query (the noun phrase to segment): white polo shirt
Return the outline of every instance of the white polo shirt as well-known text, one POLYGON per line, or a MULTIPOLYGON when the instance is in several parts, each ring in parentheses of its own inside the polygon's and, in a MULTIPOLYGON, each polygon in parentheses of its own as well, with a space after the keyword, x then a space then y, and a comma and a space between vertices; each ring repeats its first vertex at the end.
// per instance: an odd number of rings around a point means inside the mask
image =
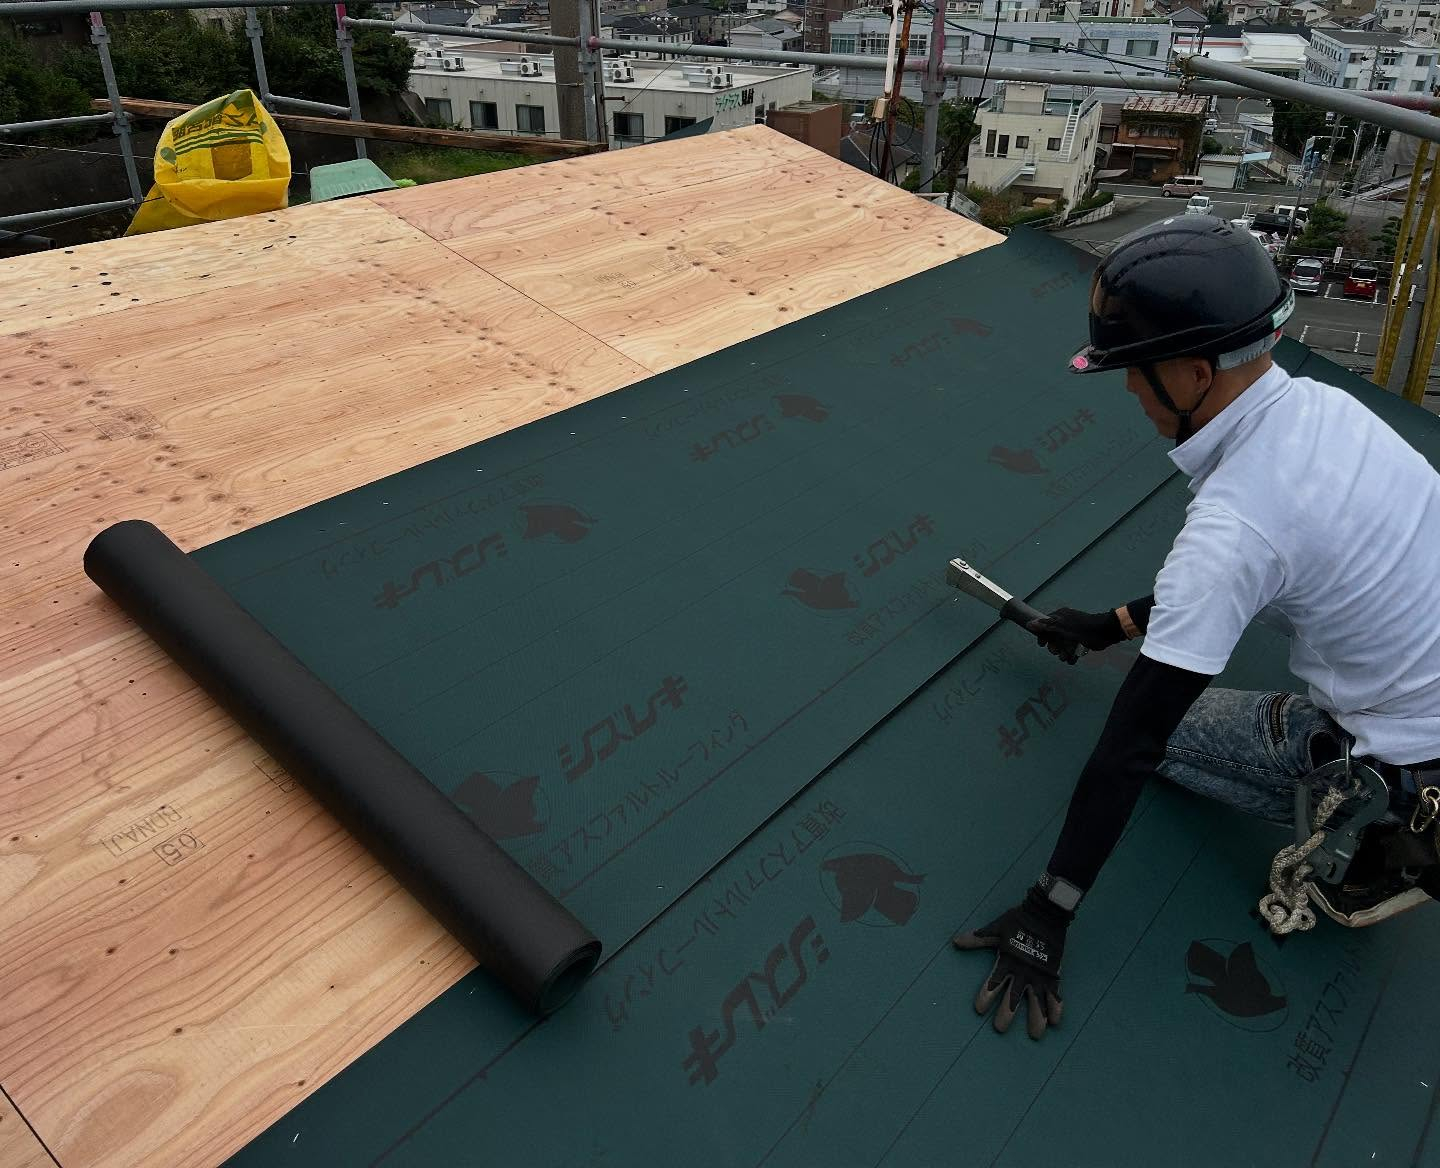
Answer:
POLYGON ((1309 687, 1309 698, 1356 738, 1356 753, 1403 765, 1440 756, 1440 474, 1388 426, 1345 391, 1305 378, 1292 378, 1277 364, 1169 456, 1191 479, 1186 520, 1156 580, 1155 603, 1142 650, 1149 658, 1210 676, 1221 673, 1247 624, 1257 617, 1290 633, 1290 670, 1309 687))

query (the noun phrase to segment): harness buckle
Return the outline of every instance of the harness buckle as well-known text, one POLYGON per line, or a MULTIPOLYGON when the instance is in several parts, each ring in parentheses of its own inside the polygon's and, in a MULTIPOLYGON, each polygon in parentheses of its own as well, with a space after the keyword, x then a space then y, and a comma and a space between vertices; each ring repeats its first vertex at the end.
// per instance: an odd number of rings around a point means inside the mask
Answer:
MULTIPOLYGON (((1323 837, 1307 857, 1315 878, 1331 885, 1342 881, 1356 851, 1361 833, 1386 815, 1390 802, 1390 791, 1379 771, 1369 764, 1352 759, 1351 744, 1347 737, 1342 758, 1321 765, 1297 781, 1295 821, 1297 844, 1304 846, 1320 831, 1323 837), (1315 788, 1321 784, 1341 792, 1347 803, 1357 799, 1364 800, 1342 827, 1316 825, 1311 805, 1320 802, 1315 797, 1315 788)), ((1436 815, 1440 817, 1440 788, 1436 788, 1436 815)))

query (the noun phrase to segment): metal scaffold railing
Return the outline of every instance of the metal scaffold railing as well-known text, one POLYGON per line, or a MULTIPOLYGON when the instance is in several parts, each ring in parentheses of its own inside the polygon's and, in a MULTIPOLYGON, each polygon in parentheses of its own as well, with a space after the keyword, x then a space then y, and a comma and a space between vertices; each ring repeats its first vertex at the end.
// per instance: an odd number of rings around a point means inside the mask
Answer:
MULTIPOLYGON (((243 9, 255 70, 257 91, 264 103, 361 123, 360 99, 353 56, 352 28, 577 49, 586 141, 602 142, 606 131, 602 51, 655 54, 660 57, 769 62, 885 72, 888 58, 868 55, 786 51, 612 39, 599 36, 591 0, 579 0, 580 36, 566 36, 507 28, 478 28, 354 18, 332 0, 0 0, 0 16, 51 17, 66 13, 89 13, 92 40, 101 60, 110 112, 90 117, 46 119, 0 126, 0 139, 65 126, 110 124, 118 138, 130 189, 130 205, 138 205, 143 195, 135 162, 130 120, 117 87, 102 13, 223 8, 243 9), (332 6, 348 104, 335 105, 272 93, 265 65, 259 8, 332 6)), ((927 57, 902 61, 903 74, 920 77, 924 118, 920 162, 926 191, 935 175, 936 139, 941 104, 949 78, 979 78, 988 83, 1029 82, 1090 88, 1113 86, 1143 92, 1242 97, 1278 97, 1345 114, 1428 141, 1440 143, 1440 121, 1426 114, 1440 112, 1440 97, 1357 92, 1293 81, 1196 56, 1177 56, 1173 72, 1137 76, 1060 69, 994 68, 945 62, 944 8, 936 5, 927 57)), ((88 211, 96 204, 0 217, 0 230, 88 211)), ((365 156, 364 129, 355 127, 357 155, 365 156)))

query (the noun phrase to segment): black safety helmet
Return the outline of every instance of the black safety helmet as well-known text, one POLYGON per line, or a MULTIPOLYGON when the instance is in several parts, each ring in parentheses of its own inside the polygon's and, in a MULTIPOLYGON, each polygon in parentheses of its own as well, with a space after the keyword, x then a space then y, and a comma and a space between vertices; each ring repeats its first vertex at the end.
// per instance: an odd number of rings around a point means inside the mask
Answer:
POLYGON ((1092 279, 1089 323, 1090 343, 1070 360, 1071 371, 1080 373, 1148 366, 1167 359, 1188 356, 1206 357, 1219 369, 1232 368, 1265 353, 1278 342, 1282 326, 1294 310, 1294 293, 1260 243, 1249 232, 1213 216, 1186 215, 1172 217, 1123 237, 1099 264, 1092 279))

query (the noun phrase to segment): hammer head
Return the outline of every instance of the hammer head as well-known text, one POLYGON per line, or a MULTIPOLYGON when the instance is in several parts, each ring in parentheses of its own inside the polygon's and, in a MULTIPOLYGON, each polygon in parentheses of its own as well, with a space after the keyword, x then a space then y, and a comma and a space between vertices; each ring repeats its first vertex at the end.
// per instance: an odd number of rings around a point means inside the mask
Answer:
POLYGON ((1012 599, 1011 594, 992 582, 961 558, 950 559, 947 567, 946 578, 948 584, 982 601, 997 610, 1001 609, 1012 599))

